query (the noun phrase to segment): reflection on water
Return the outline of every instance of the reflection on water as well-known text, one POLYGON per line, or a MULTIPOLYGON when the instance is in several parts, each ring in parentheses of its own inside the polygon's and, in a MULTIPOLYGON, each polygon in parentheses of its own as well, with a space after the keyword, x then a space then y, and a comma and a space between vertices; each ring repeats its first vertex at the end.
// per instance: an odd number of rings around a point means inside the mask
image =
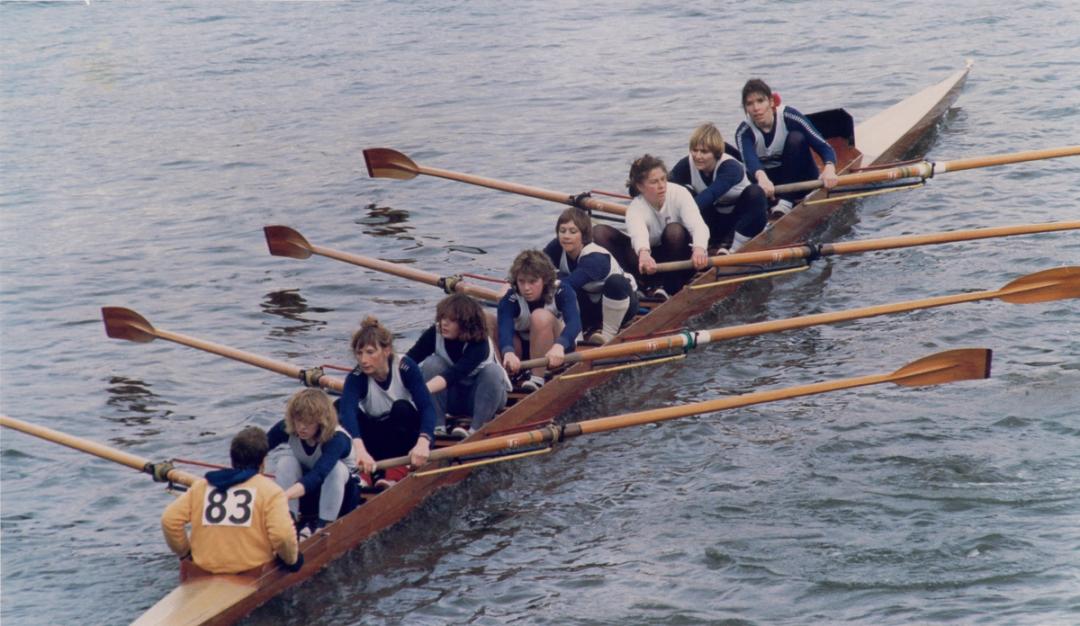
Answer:
POLYGON ((274 326, 271 331, 270 336, 279 337, 302 334, 316 327, 327 325, 324 320, 307 318, 302 315, 309 312, 316 313, 330 313, 333 309, 309 306, 305 298, 300 295, 298 289, 288 289, 265 294, 264 299, 260 306, 264 312, 285 318, 298 324, 286 326, 274 326))
POLYGON ((108 380, 106 405, 117 408, 116 416, 103 416, 105 420, 137 428, 126 437, 109 439, 111 443, 117 445, 136 445, 152 438, 161 433, 160 420, 174 415, 174 411, 170 408, 174 404, 161 398, 151 390, 151 385, 139 379, 111 375, 108 380))
POLYGON ((365 207, 368 213, 366 217, 355 220, 355 223, 366 226, 362 232, 377 237, 394 237, 398 239, 411 240, 416 239, 407 233, 414 228, 405 224, 409 217, 409 211, 401 209, 394 209, 390 207, 379 207, 373 203, 365 207))

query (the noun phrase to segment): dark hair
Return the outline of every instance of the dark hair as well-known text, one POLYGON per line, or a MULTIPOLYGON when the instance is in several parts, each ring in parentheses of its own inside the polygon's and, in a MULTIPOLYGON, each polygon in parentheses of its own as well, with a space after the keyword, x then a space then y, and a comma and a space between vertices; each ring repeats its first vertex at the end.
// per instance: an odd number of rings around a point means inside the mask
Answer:
POLYGON ((360 327, 352 336, 350 343, 352 350, 355 351, 366 346, 372 345, 380 348, 384 348, 388 347, 393 349, 393 334, 373 316, 368 316, 363 319, 360 327))
POLYGON ((230 447, 230 456, 233 468, 238 469, 260 469, 269 449, 267 434, 264 430, 256 426, 248 426, 243 429, 232 439, 230 447))
POLYGON ((745 104, 748 97, 752 94, 757 93, 761 93, 768 99, 772 99, 772 91, 768 85, 760 78, 752 78, 745 83, 742 89, 742 99, 741 104, 745 109, 745 104))
POLYGON ((626 182, 628 192, 631 197, 636 197, 640 194, 637 189, 637 185, 644 181, 650 172, 658 167, 664 170, 665 175, 668 171, 666 166, 662 160, 649 154, 646 154, 635 160, 631 165, 628 178, 626 182))
POLYGON ((590 217, 585 211, 576 207, 571 207, 564 210, 558 218, 555 229, 557 235, 560 226, 567 223, 572 223, 581 231, 583 245, 592 242, 592 226, 590 217))
POLYGON ((486 337, 486 317, 481 305, 472 298, 463 294, 455 293, 441 300, 438 304, 436 310, 436 323, 447 318, 454 321, 458 324, 460 331, 459 339, 466 342, 483 341, 486 337))
POLYGON ((517 290, 517 278, 521 276, 532 278, 539 278, 543 281, 544 287, 541 299, 545 304, 553 301, 556 284, 556 270, 547 255, 539 250, 532 249, 521 252, 514 260, 510 269, 508 277, 513 289, 517 290))

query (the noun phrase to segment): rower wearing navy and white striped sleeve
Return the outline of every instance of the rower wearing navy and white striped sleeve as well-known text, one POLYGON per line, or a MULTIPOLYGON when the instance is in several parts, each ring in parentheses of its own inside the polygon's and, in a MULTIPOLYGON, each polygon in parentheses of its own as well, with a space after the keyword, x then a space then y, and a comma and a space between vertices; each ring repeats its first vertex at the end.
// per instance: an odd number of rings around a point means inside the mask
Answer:
POLYGON ((750 79, 743 87, 742 102, 747 119, 736 130, 737 146, 743 156, 750 178, 761 186, 768 197, 778 199, 773 216, 785 214, 806 195, 806 191, 778 194, 774 194, 774 185, 820 178, 827 189, 835 186, 838 180, 835 169, 836 157, 835 152, 822 135, 807 118, 794 108, 782 105, 766 83, 759 79, 750 79), (824 164, 823 170, 819 172, 811 154, 811 149, 818 154, 824 164))
MULTIPOLYGON (((511 288, 499 302, 497 310, 498 339, 504 368, 513 375, 520 371, 521 355, 531 358, 547 357, 549 367, 560 367, 566 352, 573 351, 581 326, 576 296, 572 287, 558 283, 554 266, 545 254, 538 250, 525 250, 516 257, 509 272, 511 288)), ((531 376, 521 388, 532 391, 544 384, 544 367, 533 368, 531 376)))
POLYGON ((349 434, 339 426, 337 416, 332 403, 322 390, 311 388, 299 391, 290 398, 285 411, 285 417, 268 431, 268 445, 271 450, 286 443, 290 448, 291 454, 279 458, 275 472, 275 480, 285 491, 290 510, 297 515, 309 506, 318 509, 318 519, 311 525, 315 531, 348 512, 345 505, 352 455, 352 443, 349 434))
POLYGON ((508 377, 495 356, 495 347, 487 332, 487 317, 480 304, 465 294, 452 294, 440 301, 436 308, 436 323, 426 330, 408 352, 407 356, 420 364, 427 387, 434 400, 437 416, 437 425, 445 428, 447 411, 472 417, 468 430, 455 428, 452 432, 467 435, 492 419, 505 404, 511 385, 508 377))
POLYGON ((710 122, 697 127, 690 137, 689 144, 690 154, 679 161, 669 174, 669 180, 687 187, 691 192, 710 230, 710 245, 721 246, 723 252, 734 252, 763 230, 767 222, 767 198, 760 186, 749 182, 743 163, 725 151, 726 144, 720 131, 710 122))
MULTIPOLYGON (((359 330, 355 332, 350 343, 359 364, 346 378, 342 395, 338 403, 339 422, 352 435, 358 465, 369 475, 374 471, 375 461, 408 454, 412 468, 427 463, 436 423, 436 412, 419 366, 411 358, 394 354, 392 333, 375 318, 370 316, 364 319, 359 330)), ((408 467, 387 469, 386 475, 375 483, 375 487, 388 487, 408 474, 408 467)))
POLYGON ((634 277, 624 270, 609 251, 592 241, 592 225, 589 215, 580 209, 572 207, 563 211, 556 223, 556 237, 543 250, 557 268, 559 280, 573 288, 576 295, 583 328, 590 332, 585 339, 588 343, 601 344, 611 340, 623 325, 629 322, 637 310, 637 286, 634 277))

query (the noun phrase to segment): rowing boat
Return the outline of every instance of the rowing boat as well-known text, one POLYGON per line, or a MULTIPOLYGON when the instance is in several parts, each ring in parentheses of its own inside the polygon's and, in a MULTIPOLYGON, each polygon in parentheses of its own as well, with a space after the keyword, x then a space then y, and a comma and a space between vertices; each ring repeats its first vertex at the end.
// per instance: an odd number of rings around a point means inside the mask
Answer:
MULTIPOLYGON (((470 470, 462 466, 443 473, 411 474, 391 488, 368 499, 364 505, 326 527, 302 544, 306 565, 296 574, 272 567, 252 576, 211 576, 198 572, 190 563, 181 567, 181 584, 139 618, 135 624, 232 624, 280 593, 317 573, 323 566, 351 550, 376 533, 400 521, 435 491, 465 478, 470 470)), ((957 98, 970 68, 970 63, 963 69, 854 127, 854 137, 834 137, 829 140, 837 154, 839 173, 903 157, 936 123, 957 98)), ((553 421, 593 388, 615 376, 614 372, 594 370, 589 362, 578 363, 535 392, 521 398, 472 436, 474 440, 529 425, 553 421)), ((614 342, 654 334, 663 329, 675 327, 704 312, 736 291, 737 285, 708 286, 714 279, 711 271, 699 274, 690 286, 637 319, 615 338, 614 342)), ((784 217, 773 224, 743 249, 750 251, 797 243, 809 236, 813 230, 839 208, 837 203, 810 203, 824 193, 816 190, 784 217)))

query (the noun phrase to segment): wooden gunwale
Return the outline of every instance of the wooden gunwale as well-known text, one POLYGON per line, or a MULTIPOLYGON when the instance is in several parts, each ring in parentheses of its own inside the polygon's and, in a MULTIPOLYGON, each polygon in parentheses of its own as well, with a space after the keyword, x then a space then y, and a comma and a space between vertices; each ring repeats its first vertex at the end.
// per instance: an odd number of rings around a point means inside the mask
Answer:
MULTIPOLYGON (((139 624, 186 624, 231 625, 275 596, 317 573, 323 566, 352 549, 376 533, 401 520, 437 490, 466 478, 469 468, 441 474, 423 476, 411 475, 386 491, 369 498, 366 503, 302 544, 306 562, 300 572, 289 574, 279 569, 255 579, 228 578, 228 585, 251 586, 221 607, 200 606, 206 603, 183 583, 134 623, 139 624)), ((867 146, 865 154, 842 140, 830 140, 838 155, 838 173, 901 158, 933 127, 958 96, 971 66, 967 66, 935 85, 908 98, 856 126, 856 145, 867 146)), ((616 374, 599 372, 592 376, 567 380, 558 377, 498 415, 473 437, 483 437, 485 433, 514 428, 520 424, 554 419, 567 410, 590 389, 605 383, 616 374)), ((698 290, 684 289, 623 330, 613 341, 620 342, 629 337, 646 335, 682 324, 738 291, 736 285, 698 290)), ((801 204, 745 246, 746 252, 802 242, 812 230, 839 209, 840 203, 801 204)), ((567 370, 567 374, 588 372, 592 365, 583 361, 567 370)), ((696 276, 693 285, 712 282, 714 273, 707 271, 696 276)), ((823 191, 814 191, 807 200, 823 197, 823 191)), ((203 577, 189 579, 205 581, 203 577)))

